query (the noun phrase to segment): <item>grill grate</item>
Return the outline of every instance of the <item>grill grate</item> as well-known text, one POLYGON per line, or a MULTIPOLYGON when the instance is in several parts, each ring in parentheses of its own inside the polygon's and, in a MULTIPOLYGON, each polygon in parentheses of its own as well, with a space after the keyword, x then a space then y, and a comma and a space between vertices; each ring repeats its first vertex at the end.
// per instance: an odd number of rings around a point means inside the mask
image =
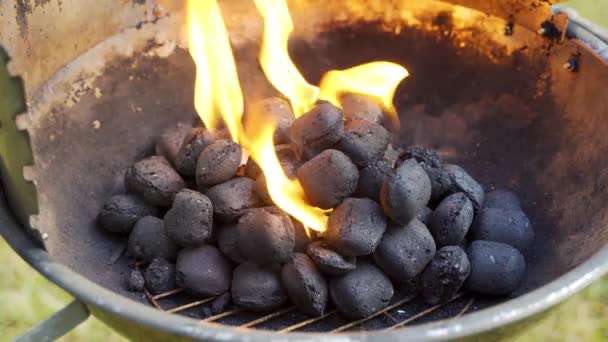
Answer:
MULTIPOLYGON (((299 314, 295 306, 286 307, 264 315, 250 313, 238 308, 220 313, 200 320, 200 322, 219 322, 241 328, 257 328, 275 330, 279 333, 285 333, 293 331, 318 331, 334 333, 351 330, 357 328, 361 330, 392 330, 426 318, 440 309, 449 305, 455 305, 448 315, 439 318, 453 318, 461 316, 472 308, 476 298, 466 293, 462 292, 446 302, 431 306, 421 305, 420 301, 416 302, 417 296, 406 296, 396 300, 385 308, 365 318, 356 320, 349 320, 345 318, 336 310, 331 310, 321 316, 312 318, 299 314), (285 323, 266 326, 272 321, 280 318, 286 318, 289 323, 285 323), (395 317, 405 315, 405 311, 409 311, 406 317, 395 317), (311 330, 312 326, 322 326, 311 330), (376 320, 382 321, 371 324, 376 320), (333 322, 333 318, 338 318, 333 322)), ((146 290, 146 296, 151 305, 160 310, 170 313, 177 313, 184 314, 188 311, 214 301, 215 296, 193 301, 187 298, 178 299, 177 297, 186 295, 182 289, 177 289, 156 295, 152 295, 146 290), (163 300, 171 303, 162 305, 163 300)))

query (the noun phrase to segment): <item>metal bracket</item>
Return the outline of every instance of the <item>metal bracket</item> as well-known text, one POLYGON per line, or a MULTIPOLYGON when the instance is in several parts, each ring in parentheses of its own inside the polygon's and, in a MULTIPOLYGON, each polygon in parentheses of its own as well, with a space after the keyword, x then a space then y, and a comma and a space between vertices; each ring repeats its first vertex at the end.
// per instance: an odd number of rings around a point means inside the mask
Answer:
POLYGON ((557 4, 551 6, 551 9, 554 14, 558 14, 562 13, 568 15, 567 35, 579 40, 598 54, 604 60, 608 62, 608 0, 573 0, 557 4))
POLYGON ((22 335, 14 339, 14 342, 38 342, 53 341, 67 333, 86 320, 89 316, 89 312, 85 304, 77 300, 75 300, 50 317, 29 330, 22 335))

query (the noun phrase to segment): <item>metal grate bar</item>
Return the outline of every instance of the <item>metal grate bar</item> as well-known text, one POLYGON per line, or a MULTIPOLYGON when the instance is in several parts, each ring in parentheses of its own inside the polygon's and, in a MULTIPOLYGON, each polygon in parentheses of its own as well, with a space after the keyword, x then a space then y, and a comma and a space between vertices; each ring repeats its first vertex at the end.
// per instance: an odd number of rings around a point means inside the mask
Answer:
POLYGON ((144 289, 145 293, 146 296, 149 302, 156 308, 162 311, 164 311, 160 305, 156 300, 148 291, 149 290, 144 289))
POLYGON ((239 328, 249 328, 261 323, 265 322, 271 319, 282 315, 290 312, 296 309, 296 308, 297 307, 293 306, 280 310, 276 311, 263 317, 254 320, 244 324, 240 325, 239 328))
POLYGON ((461 316, 467 312, 471 307, 475 301, 476 299, 477 298, 473 296, 467 303, 463 309, 455 316, 452 319, 457 318, 461 316))
POLYGON ((240 312, 244 310, 241 309, 233 309, 235 310, 226 311, 217 315, 211 316, 207 318, 203 319, 199 321, 200 323, 205 322, 212 322, 218 320, 222 318, 227 317, 240 312))
POLYGON ((349 323, 334 329, 330 331, 331 333, 344 331, 345 330, 360 324, 385 313, 412 300, 414 297, 410 296, 398 301, 391 305, 364 318, 357 320, 353 321, 349 323))
POLYGON ((207 298, 200 300, 193 302, 168 310, 165 311, 169 313, 174 313, 189 309, 209 302, 215 299, 218 296, 215 296, 207 298))
POLYGON ((324 319, 338 312, 336 311, 338 310, 333 310, 328 312, 321 316, 311 318, 293 325, 278 331, 280 333, 285 333, 293 331, 301 328, 316 322, 324 319))
POLYGON ((164 293, 163 293, 153 296, 153 299, 157 300, 177 294, 182 293, 184 289, 178 288, 164 293))
POLYGON ((447 301, 428 308, 413 316, 401 322, 384 329, 386 331, 392 330, 396 328, 401 327, 415 320, 425 316, 442 307, 464 296, 465 293, 461 293, 454 296, 454 297, 447 301))

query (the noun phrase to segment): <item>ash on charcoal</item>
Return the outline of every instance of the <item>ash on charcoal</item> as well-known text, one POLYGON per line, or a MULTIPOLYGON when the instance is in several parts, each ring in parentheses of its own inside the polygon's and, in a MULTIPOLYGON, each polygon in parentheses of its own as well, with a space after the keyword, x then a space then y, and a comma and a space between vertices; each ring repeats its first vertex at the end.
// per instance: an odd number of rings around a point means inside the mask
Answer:
POLYGON ((137 220, 145 216, 159 216, 159 210, 153 206, 147 203, 138 197, 133 195, 116 195, 109 198, 104 204, 97 218, 98 222, 102 228, 111 233, 127 234, 131 232, 137 220))
POLYGON ((136 269, 131 271, 129 278, 127 289, 132 292, 143 292, 144 290, 144 286, 145 282, 143 274, 138 270, 136 269))
POLYGON ((386 229, 387 219, 383 213, 381 207, 375 202, 366 198, 348 198, 341 203, 332 213, 329 218, 327 229, 324 235, 325 240, 331 248, 343 255, 348 256, 358 256, 370 254, 376 249, 386 229))
POLYGON ((147 268, 144 274, 145 282, 145 288, 153 294, 158 294, 170 291, 176 288, 175 280, 176 270, 175 265, 161 258, 158 258, 153 260, 147 268))
POLYGON ((164 226, 168 236, 179 245, 185 247, 191 247, 201 245, 210 238, 212 232, 213 218, 213 207, 211 201, 207 197, 202 194, 192 190, 184 189, 177 194, 171 209, 166 214, 164 218, 164 226))
POLYGON ((328 302, 328 287, 327 282, 314 263, 306 254, 296 253, 291 260, 283 266, 281 273, 282 282, 289 297, 299 310, 307 314, 313 316, 319 316, 324 313, 328 302))
POLYGON ((389 144, 384 154, 383 159, 391 168, 395 168, 396 161, 403 151, 403 149, 399 147, 395 148, 392 143, 390 144, 389 144))
POLYGON ((319 240, 309 244, 306 253, 312 259, 322 272, 329 275, 339 276, 348 273, 356 268, 356 257, 346 257, 328 248, 325 241, 319 240))
POLYGON ((220 314, 228 309, 232 302, 232 297, 231 293, 228 291, 222 294, 212 301, 211 306, 211 313, 214 315, 220 314))
POLYGON ((337 308, 343 315, 353 319, 357 319, 369 316, 371 314, 384 308, 389 304, 394 292, 393 286, 390 280, 379 268, 368 262, 359 261, 355 270, 345 275, 339 277, 335 277, 330 280, 330 295, 337 308))
POLYGON ((294 246, 294 252, 299 252, 304 253, 306 250, 309 244, 313 241, 313 237, 312 232, 307 233, 305 228, 302 223, 295 219, 291 218, 291 221, 294 228, 295 243, 294 246))
POLYGON ((281 264, 286 261, 292 256, 295 243, 295 238, 294 229, 290 218, 279 210, 274 210, 266 208, 260 208, 247 211, 239 220, 237 227, 238 245, 240 253, 246 259, 261 265, 274 265, 281 264))
POLYGON ((460 247, 454 246, 446 246, 438 250, 433 259, 425 269, 421 276, 421 282, 422 294, 427 303, 434 305, 441 302, 445 302, 454 297, 460 289, 469 275, 470 269, 470 265, 466 254, 460 247))
POLYGON ((174 165, 176 165, 177 156, 184 140, 192 129, 191 125, 186 123, 178 122, 171 126, 162 133, 155 146, 155 153, 164 157, 174 165))
POLYGON ((523 251, 532 244, 535 235, 531 224, 525 213, 521 209, 512 210, 508 210, 489 208, 479 210, 471 229, 473 240, 484 240, 504 243, 512 246, 521 251, 523 251))
POLYGON ((486 193, 484 197, 483 208, 491 208, 507 210, 521 210, 521 203, 517 195, 511 191, 505 190, 494 190, 494 191, 486 193))
POLYGON ((344 133, 344 129, 343 112, 338 108, 327 102, 316 105, 313 109, 296 119, 293 123, 290 130, 290 138, 297 148, 299 154, 305 159, 310 159, 325 150, 334 146, 342 137, 344 133))
POLYGON ((197 163, 196 172, 196 181, 199 189, 204 189, 227 181, 234 177, 240 165, 242 157, 242 149, 238 144, 230 140, 218 140, 205 148, 200 155, 197 163))
POLYGON ((218 295, 228 290, 231 284, 232 272, 232 268, 229 261, 220 252, 216 247, 208 245, 199 247, 181 250, 178 256, 176 267, 176 283, 188 293, 197 296, 203 296, 218 295))
POLYGON ((329 209, 338 205, 346 198, 353 194, 356 189, 359 176, 357 168, 345 154, 337 150, 329 149, 324 151, 312 159, 303 164, 297 171, 297 177, 303 188, 307 199, 310 204, 325 209, 329 209))
POLYGON ((218 219, 225 223, 234 222, 248 209, 263 206, 263 202, 256 193, 256 186, 255 181, 245 177, 236 177, 236 178, 214 186, 207 190, 206 195, 213 204, 214 213, 218 219))
POLYGON ((246 260, 241 254, 238 247, 238 232, 237 225, 232 223, 223 225, 218 229, 217 236, 217 243, 220 250, 225 255, 235 263, 238 264, 243 262, 246 260))
POLYGON ((426 226, 428 227, 431 217, 434 211, 427 207, 424 207, 418 214, 416 218, 426 226))
POLYGON ((445 168, 449 174, 453 185, 452 192, 463 192, 471 201, 475 210, 479 210, 481 208, 484 201, 484 191, 481 185, 462 168, 457 165, 450 164, 445 166, 445 168))
POLYGON ((348 94, 340 97, 340 103, 343 109, 346 121, 361 120, 365 120, 377 124, 382 124, 383 118, 383 113, 381 109, 374 100, 366 96, 358 94, 348 94))
POLYGON ((473 206, 471 202, 464 193, 459 192, 451 195, 443 199, 439 205, 432 214, 430 219, 430 223, 428 227, 438 246, 459 245, 462 241, 468 232, 474 217, 473 206))
POLYGON ((356 192, 353 194, 358 197, 366 197, 380 203, 380 190, 386 178, 392 174, 393 170, 385 160, 380 160, 372 164, 359 169, 359 177, 356 192))
POLYGON ((287 301, 287 297, 282 286, 280 278, 278 274, 269 270, 261 268, 255 264, 247 263, 243 263, 234 270, 231 288, 232 298, 235 304, 248 310, 261 312, 273 310, 281 306, 287 301))
POLYGON ((337 145, 337 149, 345 153, 351 160, 355 164, 359 166, 369 165, 375 162, 381 158, 386 150, 391 139, 391 135, 383 126, 364 120, 351 120, 346 123, 344 130, 344 134, 337 145))
POLYGON ((387 216, 397 223, 406 224, 416 217, 421 210, 427 205, 431 196, 431 183, 429 178, 423 168, 413 159, 408 159, 401 163, 392 175, 386 179, 381 189, 380 197, 382 206, 387 216))
POLYGON ((374 258, 379 267, 390 276, 400 281, 407 281, 415 277, 422 272, 427 265, 434 257, 436 250, 435 243, 432 236, 425 225, 416 219, 405 225, 399 225, 391 224, 385 233, 380 243, 374 253, 374 258))
POLYGON ((163 258, 167 260, 175 260, 179 248, 169 237, 166 233, 163 226, 163 220, 156 217, 146 216, 137 221, 129 237, 128 244, 128 250, 130 255, 135 258, 140 259, 145 262, 149 262, 156 258, 163 258))
POLYGON ((469 259, 471 271, 468 279, 465 285, 468 289, 482 294, 495 295, 506 295, 515 290, 523 277, 526 266, 523 255, 516 249, 509 245, 501 243, 479 240, 471 243, 467 251, 467 255, 469 259))
POLYGON ((291 108, 291 105, 284 99, 276 97, 270 97, 253 103, 250 109, 248 109, 243 118, 244 125, 247 127, 251 124, 247 120, 256 120, 256 115, 263 114, 265 118, 272 120, 278 124, 274 134, 273 140, 275 144, 284 144, 289 143, 290 139, 289 135, 289 131, 295 119, 295 116, 291 108))
POLYGON ((198 127, 191 130, 184 140, 178 152, 176 160, 176 168, 179 173, 185 176, 192 177, 196 176, 196 169, 198 160, 200 155, 206 147, 212 144, 216 139, 216 135, 205 128, 201 127, 198 127))
POLYGON ((166 207, 171 205, 176 194, 187 186, 181 177, 173 168, 165 157, 159 156, 153 156, 135 163, 132 167, 127 170, 125 177, 125 186, 129 191, 141 196, 148 202, 153 205, 162 206, 166 207))
POLYGON ((399 156, 396 162, 396 168, 404 161, 413 158, 420 164, 427 174, 431 183, 431 201, 439 201, 452 187, 452 181, 449 174, 445 169, 437 151, 430 150, 420 146, 411 146, 404 150, 399 156))

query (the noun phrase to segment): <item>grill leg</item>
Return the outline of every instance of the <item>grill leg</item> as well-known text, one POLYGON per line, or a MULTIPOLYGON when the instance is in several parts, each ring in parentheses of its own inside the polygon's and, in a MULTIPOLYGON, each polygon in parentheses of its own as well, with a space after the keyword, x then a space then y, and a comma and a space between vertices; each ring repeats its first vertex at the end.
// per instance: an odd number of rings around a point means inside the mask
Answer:
POLYGON ((86 306, 82 302, 75 300, 42 322, 32 328, 22 335, 16 338, 13 342, 36 342, 53 341, 67 333, 86 320, 89 316, 89 312, 86 306))

